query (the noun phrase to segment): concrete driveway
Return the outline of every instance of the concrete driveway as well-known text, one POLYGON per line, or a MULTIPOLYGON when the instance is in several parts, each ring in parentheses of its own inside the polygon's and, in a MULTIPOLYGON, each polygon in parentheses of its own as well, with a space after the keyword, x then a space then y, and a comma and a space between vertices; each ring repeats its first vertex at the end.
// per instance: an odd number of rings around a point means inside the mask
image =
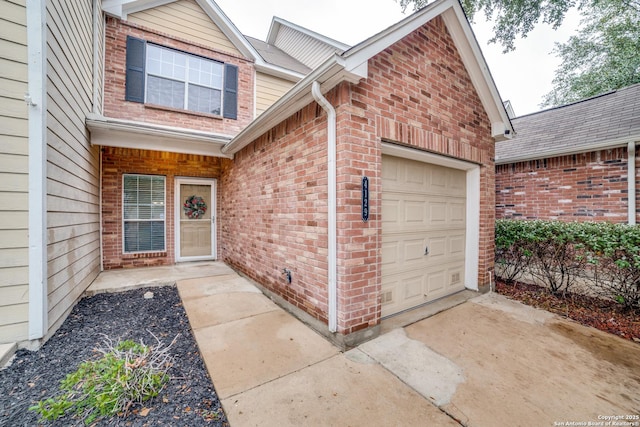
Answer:
POLYGON ((515 302, 495 294, 480 296, 451 309, 402 329, 398 329, 360 346, 358 350, 368 354, 448 415, 467 426, 548 426, 571 425, 613 425, 611 416, 626 416, 618 420, 636 423, 616 425, 640 425, 640 350, 640 345, 515 302))
POLYGON ((406 327, 395 329, 344 353, 261 294, 255 286, 229 269, 218 276, 178 281, 178 287, 202 354, 232 427, 249 426, 527 426, 604 425, 615 416, 628 416, 627 425, 640 425, 640 381, 640 345, 574 323, 493 294, 479 296, 450 309, 406 327))

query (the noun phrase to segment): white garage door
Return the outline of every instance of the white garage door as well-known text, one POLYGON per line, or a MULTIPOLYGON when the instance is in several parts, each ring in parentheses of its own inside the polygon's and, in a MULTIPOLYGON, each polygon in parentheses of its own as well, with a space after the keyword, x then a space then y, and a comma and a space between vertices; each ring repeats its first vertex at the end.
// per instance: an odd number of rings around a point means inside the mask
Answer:
POLYGON ((382 316, 388 316, 464 289, 466 194, 466 173, 463 171, 391 156, 383 156, 382 163, 382 316))

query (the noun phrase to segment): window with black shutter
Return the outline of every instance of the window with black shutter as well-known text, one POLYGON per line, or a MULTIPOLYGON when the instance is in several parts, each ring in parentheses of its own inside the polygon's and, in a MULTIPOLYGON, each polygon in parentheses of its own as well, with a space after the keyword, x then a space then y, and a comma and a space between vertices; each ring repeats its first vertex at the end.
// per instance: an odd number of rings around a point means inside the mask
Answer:
POLYGON ((232 65, 153 44, 131 37, 127 37, 127 49, 126 100, 218 115, 232 119, 237 119, 238 68, 232 65))

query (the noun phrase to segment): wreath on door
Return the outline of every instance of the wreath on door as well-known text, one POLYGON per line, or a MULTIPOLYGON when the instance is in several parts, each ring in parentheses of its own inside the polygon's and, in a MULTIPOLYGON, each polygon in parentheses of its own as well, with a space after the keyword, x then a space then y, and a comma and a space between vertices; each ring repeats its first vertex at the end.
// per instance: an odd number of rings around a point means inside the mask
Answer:
POLYGON ((188 218, 193 219, 197 219, 204 215, 207 209, 207 205, 202 197, 193 195, 186 199, 183 205, 183 209, 188 218))

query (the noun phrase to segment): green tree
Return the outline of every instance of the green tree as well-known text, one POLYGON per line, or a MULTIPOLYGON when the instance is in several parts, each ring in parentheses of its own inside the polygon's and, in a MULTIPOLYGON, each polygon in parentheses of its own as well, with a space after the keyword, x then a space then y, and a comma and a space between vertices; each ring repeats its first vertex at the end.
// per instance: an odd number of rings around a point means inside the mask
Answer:
POLYGON ((542 106, 554 106, 566 104, 640 82, 640 8, 634 8, 622 1, 599 1, 589 7, 590 13, 582 19, 580 32, 564 43, 557 43, 554 51, 561 60, 561 65, 555 72, 552 89, 544 98, 542 106))
MULTIPOLYGON (((577 8, 582 16, 582 25, 578 34, 570 38, 566 43, 557 44, 554 53, 563 61, 555 73, 552 91, 545 95, 542 106, 557 106, 640 82, 640 0, 461 0, 464 9, 471 22, 480 10, 486 18, 494 23, 494 36, 489 42, 502 44, 505 53, 515 49, 515 40, 519 37, 525 38, 539 22, 549 24, 556 30, 562 23, 567 12, 572 8, 577 8)), ((411 5, 416 10, 426 5, 431 0, 397 0, 404 11, 411 5)))

